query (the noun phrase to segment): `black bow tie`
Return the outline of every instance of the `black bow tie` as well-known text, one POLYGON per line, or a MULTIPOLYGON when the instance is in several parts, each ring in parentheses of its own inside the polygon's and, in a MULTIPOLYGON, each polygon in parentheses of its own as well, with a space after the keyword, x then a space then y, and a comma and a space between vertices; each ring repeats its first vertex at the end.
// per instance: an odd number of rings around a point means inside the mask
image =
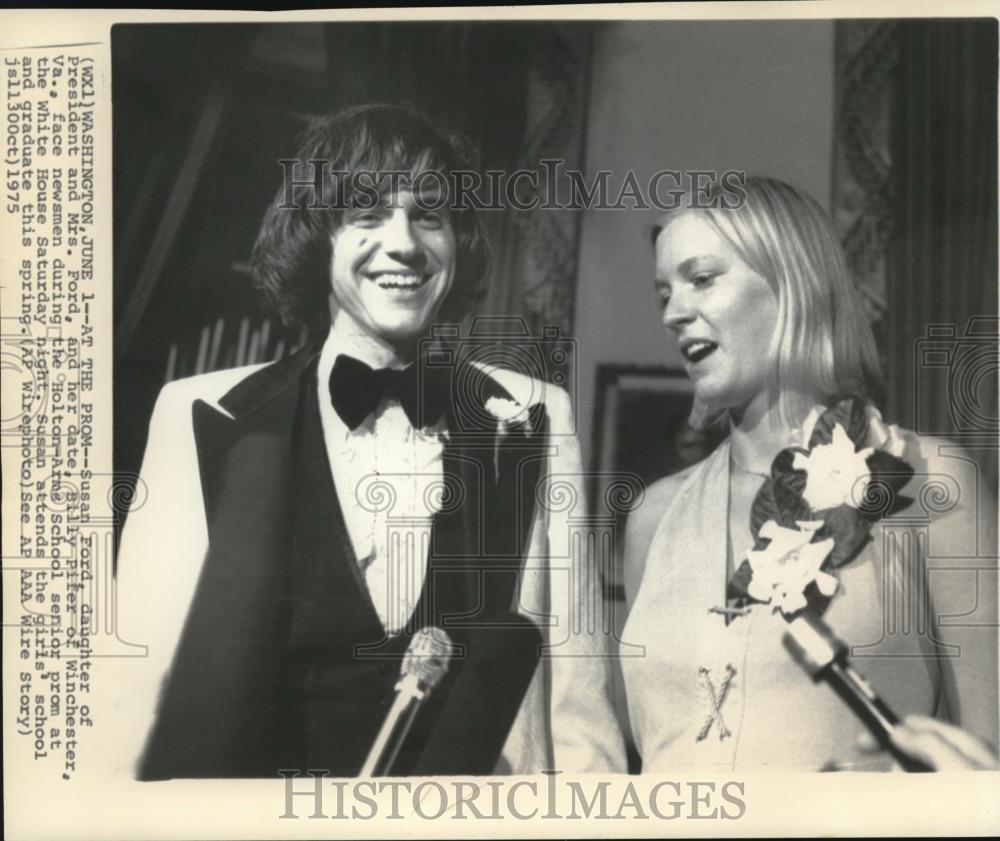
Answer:
POLYGON ((412 364, 401 370, 389 369, 374 370, 362 361, 341 353, 335 360, 329 383, 332 405, 349 429, 354 430, 376 409, 382 399, 395 400, 401 405, 412 425, 417 429, 432 425, 440 419, 446 408, 450 389, 446 370, 425 367, 424 376, 420 377, 417 366, 412 364))

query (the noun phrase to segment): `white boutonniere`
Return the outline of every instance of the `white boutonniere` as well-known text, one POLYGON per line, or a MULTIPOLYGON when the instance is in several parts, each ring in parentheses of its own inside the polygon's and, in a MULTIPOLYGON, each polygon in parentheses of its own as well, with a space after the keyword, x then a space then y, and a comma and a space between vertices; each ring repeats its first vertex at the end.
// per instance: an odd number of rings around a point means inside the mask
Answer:
POLYGON ((531 430, 529 409, 514 399, 492 396, 486 400, 485 408, 498 422, 498 430, 502 436, 511 427, 523 425, 530 434, 531 430))
POLYGON ((519 427, 524 429, 526 433, 530 435, 532 431, 529 409, 510 397, 491 396, 486 400, 485 408, 497 421, 497 432, 494 447, 494 481, 499 482, 499 452, 501 443, 512 428, 519 427))
POLYGON ((842 425, 837 424, 833 427, 831 443, 815 445, 808 454, 796 453, 791 466, 796 470, 806 471, 807 476, 806 485, 802 495, 814 512, 837 507, 842 504, 857 508, 857 500, 863 499, 870 477, 867 459, 874 451, 873 446, 855 451, 855 445, 842 425))
POLYGON ((747 559, 753 573, 747 591, 752 598, 771 605, 785 614, 790 615, 806 606, 805 589, 813 581, 822 595, 831 597, 837 589, 837 577, 821 570, 821 566, 834 547, 834 540, 830 538, 815 543, 811 542, 818 529, 823 526, 823 521, 801 521, 796 523, 799 529, 790 529, 779 526, 775 521, 769 520, 761 526, 759 535, 771 541, 764 549, 749 551, 747 559))

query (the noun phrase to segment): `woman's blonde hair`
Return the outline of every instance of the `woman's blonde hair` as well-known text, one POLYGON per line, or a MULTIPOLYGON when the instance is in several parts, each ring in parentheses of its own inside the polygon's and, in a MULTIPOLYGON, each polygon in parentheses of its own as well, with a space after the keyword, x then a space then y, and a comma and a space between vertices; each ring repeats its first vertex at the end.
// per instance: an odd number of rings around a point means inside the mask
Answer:
MULTIPOLYGON (((679 215, 693 213, 701 215, 732 245, 743 261, 770 284, 778 299, 778 317, 768 356, 776 362, 769 376, 771 392, 777 397, 787 391, 803 393, 825 404, 840 398, 855 397, 866 400, 880 389, 881 376, 874 336, 850 274, 842 248, 823 209, 811 196, 777 179, 753 176, 744 179, 745 200, 736 208, 725 206, 734 194, 714 196, 710 208, 702 195, 699 207, 689 200, 663 216, 653 232, 654 243, 658 233, 679 215)), ((697 401, 690 422, 701 428, 709 422, 709 409, 697 401)))

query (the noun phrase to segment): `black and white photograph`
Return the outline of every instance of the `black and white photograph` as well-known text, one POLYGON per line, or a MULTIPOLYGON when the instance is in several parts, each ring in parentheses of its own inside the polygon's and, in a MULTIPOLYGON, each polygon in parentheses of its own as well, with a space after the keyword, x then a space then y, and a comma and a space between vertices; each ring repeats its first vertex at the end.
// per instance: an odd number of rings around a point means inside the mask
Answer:
MULTIPOLYGON (((422 835, 759 835, 996 833, 1000 719, 997 519, 1000 347, 998 304, 998 19, 977 6, 920 18, 891 3, 862 14, 851 4, 697 4, 590 7, 345 14, 109 13, 93 35, 66 41, 69 21, 27 41, 5 37, 4 410, 5 756, 30 768, 19 788, 57 786, 76 804, 105 784, 132 803, 112 822, 87 808, 85 837, 176 837, 422 835)), ((65 817, 21 810, 12 837, 65 836, 65 817)))

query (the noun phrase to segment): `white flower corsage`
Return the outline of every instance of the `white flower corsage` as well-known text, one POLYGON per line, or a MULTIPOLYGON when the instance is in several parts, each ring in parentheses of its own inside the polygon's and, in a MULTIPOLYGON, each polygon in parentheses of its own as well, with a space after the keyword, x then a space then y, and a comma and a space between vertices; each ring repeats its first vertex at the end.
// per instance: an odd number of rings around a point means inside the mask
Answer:
POLYGON ((760 536, 771 541, 764 549, 749 551, 747 559, 752 571, 747 593, 756 600, 769 604, 787 616, 806 606, 805 588, 814 581, 822 596, 831 597, 837 589, 837 577, 821 570, 821 566, 834 547, 834 540, 830 538, 815 543, 811 542, 816 533, 823 525, 822 521, 797 521, 798 530, 782 527, 770 519, 760 528, 760 536))
POLYGON ((808 454, 796 453, 791 466, 796 470, 806 471, 807 477, 803 498, 814 511, 829 509, 844 504, 857 508, 857 501, 863 499, 871 476, 866 460, 874 451, 873 446, 855 451, 855 445, 842 425, 838 423, 833 427, 831 443, 816 445, 808 454))
POLYGON ((913 474, 913 468, 902 458, 907 444, 897 428, 885 425, 876 409, 850 397, 826 409, 817 408, 808 416, 801 445, 783 449, 773 460, 771 473, 757 493, 751 509, 751 529, 756 544, 730 578, 726 596, 738 605, 748 600, 769 603, 788 617, 807 606, 820 613, 838 588, 834 570, 853 561, 869 541, 872 524, 909 504, 901 491, 913 474), (869 493, 875 484, 880 493, 869 493))

